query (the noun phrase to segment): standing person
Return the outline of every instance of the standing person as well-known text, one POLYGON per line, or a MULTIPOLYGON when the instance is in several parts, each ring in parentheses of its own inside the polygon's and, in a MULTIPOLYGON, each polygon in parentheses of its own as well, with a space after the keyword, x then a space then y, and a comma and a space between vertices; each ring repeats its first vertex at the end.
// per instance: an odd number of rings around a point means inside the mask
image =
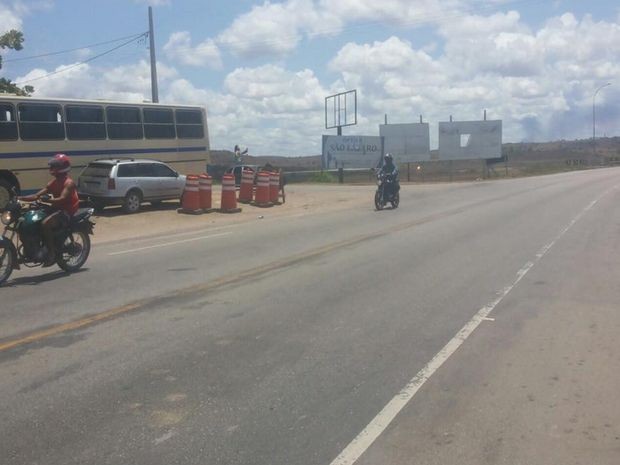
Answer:
POLYGON ((285 186, 287 183, 286 177, 284 173, 283 169, 280 168, 278 171, 279 173, 279 186, 281 193, 282 199, 282 203, 286 203, 285 186))
POLYGON ((27 196, 18 197, 22 201, 33 201, 38 200, 45 195, 50 195, 53 197, 45 201, 53 207, 54 211, 45 218, 42 223, 42 234, 46 252, 46 256, 39 257, 44 262, 43 266, 50 266, 55 263, 56 257, 54 238, 55 231, 68 225, 71 218, 78 210, 79 206, 79 199, 75 182, 68 175, 71 168, 71 163, 70 159, 67 155, 58 153, 48 163, 50 173, 54 178, 45 187, 35 194, 27 196))

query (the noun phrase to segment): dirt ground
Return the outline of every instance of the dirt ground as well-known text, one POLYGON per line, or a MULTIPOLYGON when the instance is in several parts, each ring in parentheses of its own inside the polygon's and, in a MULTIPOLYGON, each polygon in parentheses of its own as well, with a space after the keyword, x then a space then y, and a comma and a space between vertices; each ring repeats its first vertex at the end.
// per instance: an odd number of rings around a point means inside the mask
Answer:
MULTIPOLYGON (((148 204, 143 205, 141 211, 135 214, 125 214, 120 207, 109 207, 95 217, 96 223, 93 244, 127 240, 140 237, 159 236, 169 233, 186 232, 237 223, 252 221, 260 217, 293 216, 308 214, 316 214, 345 209, 355 205, 368 204, 371 209, 375 186, 303 185, 286 186, 286 203, 265 208, 242 204, 237 205, 243 210, 239 213, 227 214, 216 212, 199 215, 178 214, 179 202, 165 202, 157 209, 148 204)), ((220 192, 215 189, 213 193, 213 207, 217 209, 220 205, 220 192)))

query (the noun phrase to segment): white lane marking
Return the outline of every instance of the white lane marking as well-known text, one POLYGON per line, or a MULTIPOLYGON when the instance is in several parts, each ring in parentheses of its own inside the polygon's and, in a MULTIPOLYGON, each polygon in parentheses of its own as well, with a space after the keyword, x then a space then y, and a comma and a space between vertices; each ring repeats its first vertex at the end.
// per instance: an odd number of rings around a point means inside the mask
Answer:
POLYGON ((172 438, 173 437, 178 435, 178 432, 174 430, 171 430, 160 437, 155 439, 153 442, 156 446, 172 438))
POLYGON ((131 253, 147 250, 149 249, 165 247, 178 244, 191 242, 201 240, 218 237, 224 236, 232 234, 231 232, 222 233, 203 236, 187 239, 175 241, 159 244, 137 248, 117 252, 113 252, 108 254, 109 256, 113 256, 131 253))
POLYGON ((487 320, 489 315, 534 266, 555 244, 587 212, 603 197, 611 191, 620 187, 617 185, 602 194, 588 205, 569 222, 551 242, 542 247, 538 252, 534 260, 526 263, 517 273, 515 280, 508 286, 497 293, 498 297, 480 309, 472 318, 408 383, 373 419, 329 465, 353 465, 382 433, 425 383, 457 350, 483 321, 487 320))

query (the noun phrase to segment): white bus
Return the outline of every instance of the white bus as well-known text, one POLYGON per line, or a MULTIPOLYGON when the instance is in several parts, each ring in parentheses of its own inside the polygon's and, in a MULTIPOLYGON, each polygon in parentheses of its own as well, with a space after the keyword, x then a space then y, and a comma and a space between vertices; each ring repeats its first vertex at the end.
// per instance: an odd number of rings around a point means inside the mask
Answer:
POLYGON ((165 161, 182 174, 203 173, 209 160, 209 143, 206 112, 202 106, 170 105, 146 103, 138 104, 107 101, 20 97, 7 94, 0 94, 0 210, 9 199, 13 188, 22 195, 35 192, 45 186, 50 179, 47 162, 55 153, 65 153, 71 157, 74 170, 73 177, 77 178, 81 170, 91 161, 103 158, 147 158, 165 161))

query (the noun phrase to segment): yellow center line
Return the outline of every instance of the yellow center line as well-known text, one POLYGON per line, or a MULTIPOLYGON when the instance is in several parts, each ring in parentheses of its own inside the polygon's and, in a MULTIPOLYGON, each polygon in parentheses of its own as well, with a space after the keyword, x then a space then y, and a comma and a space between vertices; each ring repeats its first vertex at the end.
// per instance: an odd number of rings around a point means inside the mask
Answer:
POLYGON ((122 315, 145 309, 152 305, 179 298, 185 298, 211 291, 224 286, 250 279, 266 276, 273 271, 294 265, 300 262, 320 256, 342 248, 351 246, 390 234, 404 231, 423 224, 438 220, 445 217, 464 212, 469 208, 485 205, 491 202, 515 195, 511 194, 493 199, 473 203, 466 206, 455 208, 412 221, 393 226, 387 229, 359 236, 319 247, 303 253, 295 255, 237 273, 219 278, 209 282, 194 285, 176 290, 166 294, 140 300, 86 317, 51 327, 47 329, 33 332, 24 336, 4 342, 0 342, 0 352, 6 351, 22 345, 37 342, 62 333, 76 330, 109 320, 122 315))

